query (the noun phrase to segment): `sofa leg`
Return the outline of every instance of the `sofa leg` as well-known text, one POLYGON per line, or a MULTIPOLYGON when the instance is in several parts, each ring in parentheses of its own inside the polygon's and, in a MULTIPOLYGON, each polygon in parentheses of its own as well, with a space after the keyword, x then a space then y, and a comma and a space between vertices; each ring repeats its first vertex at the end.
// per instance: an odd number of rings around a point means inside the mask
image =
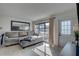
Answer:
POLYGON ((22 47, 23 50, 25 47, 22 47))

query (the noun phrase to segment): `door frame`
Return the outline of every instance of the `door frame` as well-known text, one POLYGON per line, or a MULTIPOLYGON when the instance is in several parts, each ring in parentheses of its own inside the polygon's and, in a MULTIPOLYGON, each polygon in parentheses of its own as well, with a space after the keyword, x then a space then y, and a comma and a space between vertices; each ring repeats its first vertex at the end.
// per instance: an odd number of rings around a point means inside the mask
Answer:
POLYGON ((71 20, 71 34, 67 36, 72 36, 73 32, 72 28, 73 30, 73 18, 67 17, 68 18, 64 18, 58 19, 58 46, 60 46, 60 41, 59 43, 60 37, 61 36, 62 36, 60 32, 61 31, 61 27, 59 26, 61 26, 60 22, 62 21, 71 20))

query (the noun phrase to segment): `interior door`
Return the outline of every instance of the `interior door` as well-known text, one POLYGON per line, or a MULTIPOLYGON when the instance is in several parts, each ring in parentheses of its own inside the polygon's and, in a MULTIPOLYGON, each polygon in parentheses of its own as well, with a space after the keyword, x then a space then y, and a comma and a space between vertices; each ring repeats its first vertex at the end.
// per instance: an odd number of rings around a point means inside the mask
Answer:
POLYGON ((59 36, 58 40, 59 46, 64 47, 66 43, 72 40, 72 21, 68 19, 69 20, 59 20, 58 23, 58 31, 59 29, 58 33, 59 32, 58 36, 59 36))

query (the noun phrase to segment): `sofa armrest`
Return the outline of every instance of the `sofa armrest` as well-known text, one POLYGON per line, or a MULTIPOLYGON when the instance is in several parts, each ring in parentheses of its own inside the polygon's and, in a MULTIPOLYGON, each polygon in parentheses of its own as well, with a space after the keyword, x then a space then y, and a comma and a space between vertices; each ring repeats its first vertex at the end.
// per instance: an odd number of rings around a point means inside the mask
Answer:
POLYGON ((6 37, 5 35, 5 39, 8 39, 7 35, 6 37))

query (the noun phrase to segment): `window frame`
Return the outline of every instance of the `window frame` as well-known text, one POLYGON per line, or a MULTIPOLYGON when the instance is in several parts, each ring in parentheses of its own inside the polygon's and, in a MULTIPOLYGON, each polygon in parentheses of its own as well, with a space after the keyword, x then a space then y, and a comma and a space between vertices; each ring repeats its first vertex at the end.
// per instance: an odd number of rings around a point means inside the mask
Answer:
POLYGON ((43 22, 41 23, 40 23, 34 25, 38 25, 38 33, 40 33, 41 29, 44 31, 42 32, 46 32, 47 28, 46 27, 46 23, 49 23, 47 22, 43 22), (40 24, 41 26, 43 23, 44 27, 44 28, 40 28, 40 24))
POLYGON ((71 35, 71 24, 72 26, 71 21, 72 20, 66 20, 67 21, 62 21, 61 24, 61 35, 71 35), (68 21, 71 23, 69 24, 68 25, 68 21), (63 23, 62 24, 62 22, 63 22, 63 23), (64 27, 63 28, 63 26, 64 26, 64 27))

